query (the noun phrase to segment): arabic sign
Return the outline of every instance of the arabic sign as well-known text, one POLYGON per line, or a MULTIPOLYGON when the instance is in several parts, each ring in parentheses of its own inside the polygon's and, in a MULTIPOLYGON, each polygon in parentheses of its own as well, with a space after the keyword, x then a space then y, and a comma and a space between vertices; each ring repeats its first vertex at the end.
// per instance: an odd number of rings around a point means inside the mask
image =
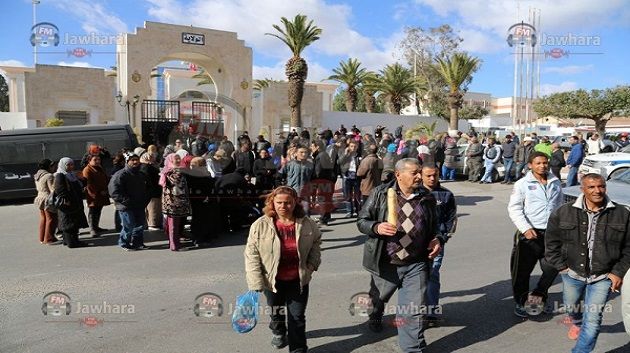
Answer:
POLYGON ((205 45, 205 37, 203 34, 199 34, 189 33, 184 32, 183 34, 182 32, 182 43, 187 44, 201 45, 205 45))

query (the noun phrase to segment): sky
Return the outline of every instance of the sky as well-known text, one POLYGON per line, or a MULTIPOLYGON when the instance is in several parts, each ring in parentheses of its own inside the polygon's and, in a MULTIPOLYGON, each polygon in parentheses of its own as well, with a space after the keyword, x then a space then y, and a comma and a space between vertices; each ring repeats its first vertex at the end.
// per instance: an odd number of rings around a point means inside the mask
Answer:
MULTIPOLYGON (((284 80, 284 64, 291 54, 286 45, 276 38, 264 34, 274 31, 272 24, 279 24, 281 17, 293 18, 297 14, 304 14, 323 30, 322 36, 302 53, 309 65, 309 81, 320 81, 329 77, 342 59, 356 58, 368 69, 378 71, 388 64, 403 60, 398 45, 403 38, 405 26, 428 28, 448 24, 464 39, 460 48, 481 59, 482 65, 469 87, 469 91, 489 93, 496 97, 512 96, 514 81, 514 50, 507 45, 508 27, 527 20, 530 7, 541 11, 539 38, 547 38, 542 50, 565 53, 557 58, 549 56, 541 62, 540 94, 545 94, 578 89, 598 89, 630 84, 630 1, 626 0, 485 0, 302 0, 41 0, 36 7, 36 22, 50 22, 58 27, 61 39, 59 46, 39 47, 38 64, 109 68, 115 65, 115 45, 98 45, 82 46, 91 54, 79 57, 71 54, 81 46, 64 43, 64 37, 95 34, 113 36, 122 33, 132 33, 146 21, 187 25, 235 32, 254 52, 254 79, 271 78, 284 80), (550 42, 571 36, 589 43, 581 46, 564 45, 550 42)), ((3 19, 0 23, 0 66, 33 66, 33 48, 30 42, 33 13, 32 0, 0 0, 0 9, 3 19)))

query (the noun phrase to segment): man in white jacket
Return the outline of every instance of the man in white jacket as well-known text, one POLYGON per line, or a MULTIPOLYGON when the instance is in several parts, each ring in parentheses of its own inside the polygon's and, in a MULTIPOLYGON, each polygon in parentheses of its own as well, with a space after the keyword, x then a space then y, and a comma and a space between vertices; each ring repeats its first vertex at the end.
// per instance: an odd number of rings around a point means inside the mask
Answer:
MULTIPOLYGON (((545 233, 549 217, 553 211, 563 204, 563 194, 560 180, 549 171, 549 158, 544 152, 532 152, 528 159, 529 172, 515 183, 508 206, 509 216, 517 228, 510 263, 512 279, 513 296, 516 303, 514 314, 520 317, 528 317, 527 309, 535 306, 542 307, 546 301, 548 290, 556 277, 558 272, 554 267, 548 264, 544 258, 545 252, 545 233), (529 288, 530 276, 537 262, 539 262, 543 273, 539 280, 535 289, 530 293, 529 288)), ((539 311, 530 310, 530 314, 535 315, 540 314, 539 311)))

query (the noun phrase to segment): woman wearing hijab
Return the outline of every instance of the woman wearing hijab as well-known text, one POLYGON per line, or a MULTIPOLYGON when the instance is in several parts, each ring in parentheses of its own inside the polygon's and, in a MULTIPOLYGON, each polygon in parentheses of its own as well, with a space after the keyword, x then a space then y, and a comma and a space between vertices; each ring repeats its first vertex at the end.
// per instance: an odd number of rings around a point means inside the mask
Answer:
POLYGON ((57 225, 57 215, 56 210, 47 208, 46 201, 50 194, 54 192, 54 177, 52 173, 53 169, 53 162, 47 158, 39 162, 38 169, 34 177, 36 187, 38 194, 34 201, 34 203, 40 211, 39 236, 40 243, 45 244, 56 244, 58 240, 55 236, 55 232, 57 225))
POLYGON ((186 150, 182 148, 176 152, 175 152, 180 158, 180 167, 184 169, 188 169, 193 158, 193 156, 189 154, 186 150))
POLYGON ((89 227, 83 209, 82 191, 83 187, 81 183, 74 174, 74 162, 71 158, 65 157, 58 162, 57 171, 55 175, 54 186, 55 197, 59 199, 62 204, 58 207, 59 227, 63 234, 63 243, 70 248, 85 246, 81 243, 78 238, 79 229, 89 227))
POLYGON ((162 229, 162 203, 161 199, 162 193, 162 187, 159 185, 160 173, 159 169, 155 166, 155 154, 147 152, 140 157, 140 171, 146 175, 147 185, 147 189, 150 199, 149 203, 146 208, 146 223, 150 231, 151 230, 162 229))
POLYGON ((90 155, 87 160, 88 164, 82 171, 83 178, 85 179, 87 184, 86 189, 86 198, 88 209, 88 222, 90 226, 90 235, 95 238, 101 236, 99 235, 107 230, 99 227, 99 225, 102 210, 104 206, 110 205, 110 200, 108 192, 108 177, 101 165, 101 159, 99 155, 90 155))
POLYGON ((175 148, 174 146, 169 144, 170 145, 165 146, 161 160, 163 162, 159 165, 162 167, 163 167, 167 156, 173 153, 175 153, 175 148))
POLYGON ((163 212, 166 218, 165 223, 165 232, 169 237, 169 247, 171 251, 178 251, 180 247, 180 238, 182 234, 184 220, 190 212, 190 205, 188 197, 188 189, 186 180, 180 171, 181 163, 181 159, 180 155, 174 153, 168 155, 165 160, 165 165, 160 177, 159 184, 163 188, 162 195, 162 202, 163 212))

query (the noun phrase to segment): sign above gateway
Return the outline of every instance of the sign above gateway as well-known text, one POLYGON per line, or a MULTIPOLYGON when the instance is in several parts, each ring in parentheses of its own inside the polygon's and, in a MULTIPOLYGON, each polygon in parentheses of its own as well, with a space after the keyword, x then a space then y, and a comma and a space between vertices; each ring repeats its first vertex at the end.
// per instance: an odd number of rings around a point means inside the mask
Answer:
POLYGON ((203 34, 199 34, 189 33, 184 32, 183 34, 182 32, 182 43, 187 44, 201 45, 205 45, 205 37, 203 34))

